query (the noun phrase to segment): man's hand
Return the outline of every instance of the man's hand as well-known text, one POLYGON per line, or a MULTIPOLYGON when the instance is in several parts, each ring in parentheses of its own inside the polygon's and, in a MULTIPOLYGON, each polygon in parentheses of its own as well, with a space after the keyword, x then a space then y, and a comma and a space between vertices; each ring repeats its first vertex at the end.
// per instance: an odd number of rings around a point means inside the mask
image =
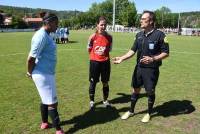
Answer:
POLYGON ((114 57, 113 59, 112 57, 112 62, 115 64, 120 64, 122 62, 122 58, 120 57, 114 57))
POLYGON ((149 56, 143 56, 143 58, 139 61, 144 64, 149 64, 153 62, 154 60, 154 58, 149 56))

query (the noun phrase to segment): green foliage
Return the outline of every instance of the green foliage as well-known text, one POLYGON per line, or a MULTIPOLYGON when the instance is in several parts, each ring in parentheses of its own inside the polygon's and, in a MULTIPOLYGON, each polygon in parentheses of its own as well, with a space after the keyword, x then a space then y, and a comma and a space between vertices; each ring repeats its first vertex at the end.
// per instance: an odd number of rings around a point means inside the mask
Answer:
POLYGON ((181 21, 182 27, 195 28, 200 28, 200 24, 199 26, 200 22, 200 18, 199 20, 200 16, 200 10, 199 12, 195 12, 181 13, 180 17, 181 15, 181 21))
POLYGON ((155 11, 156 17, 156 27, 160 28, 164 27, 165 28, 171 27, 172 28, 177 28, 178 20, 178 14, 174 13, 171 13, 170 9, 166 8, 167 7, 162 7, 162 8, 155 11))
POLYGON ((118 24, 121 24, 122 25, 131 27, 136 25, 135 24, 137 13, 136 8, 134 3, 129 1, 130 0, 116 0, 116 20, 119 20, 115 22, 118 24))
POLYGON ((178 15, 175 13, 171 13, 171 10, 169 8, 165 7, 161 7, 161 8, 156 10, 155 12, 156 16, 156 27, 161 28, 169 28, 169 27, 173 28, 177 28, 178 20, 178 15))
POLYGON ((123 9, 120 13, 119 17, 121 21, 121 23, 122 25, 130 27, 135 26, 136 17, 137 13, 135 7, 134 8, 133 4, 129 4, 128 6, 123 9))
POLYGON ((95 3, 94 2, 88 12, 89 15, 91 15, 91 23, 92 21, 93 25, 97 23, 96 22, 100 16, 105 16, 107 18, 108 24, 111 24, 112 22, 112 15, 113 11, 112 13, 113 7, 112 8, 113 4, 112 6, 112 0, 107 0, 99 4, 95 3))
POLYGON ((47 11, 55 13, 61 20, 64 19, 68 19, 72 17, 81 13, 80 11, 59 11, 47 9, 43 9, 37 8, 38 9, 29 8, 21 7, 5 6, 0 5, 0 9, 6 13, 7 13, 8 16, 12 16, 25 17, 23 16, 32 17, 39 17, 39 13, 43 11, 49 12, 47 11))
POLYGON ((18 16, 14 16, 12 20, 12 24, 11 24, 13 28, 18 29, 24 29, 28 27, 26 23, 22 20, 22 18, 18 16))
POLYGON ((4 18, 2 14, 0 12, 0 25, 2 25, 4 21, 4 18))
MULTIPOLYGON (((136 13, 137 15, 136 9, 134 3, 132 3, 127 0, 116 0, 116 24, 120 24, 126 26, 133 26, 135 23, 136 13)), ((113 0, 107 0, 99 4, 95 3, 94 2, 89 10, 89 14, 90 13, 94 15, 93 18, 98 19, 98 17, 103 15, 104 16, 108 19, 108 23, 111 24, 112 24, 113 6, 113 0)))

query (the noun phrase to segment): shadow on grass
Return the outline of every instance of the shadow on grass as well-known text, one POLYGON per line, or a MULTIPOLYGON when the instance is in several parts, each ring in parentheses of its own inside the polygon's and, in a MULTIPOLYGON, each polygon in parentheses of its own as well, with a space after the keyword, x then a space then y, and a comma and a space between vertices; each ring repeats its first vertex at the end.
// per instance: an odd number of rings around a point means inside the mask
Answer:
POLYGON ((114 107, 106 108, 102 107, 98 107, 97 109, 96 107, 94 111, 88 111, 81 115, 76 116, 74 117, 70 120, 65 121, 61 122, 61 125, 72 124, 74 124, 75 125, 66 132, 66 134, 71 134, 76 132, 81 129, 84 129, 91 126, 99 124, 104 124, 104 123, 112 121, 118 118, 119 118, 120 114, 119 116, 117 109, 114 107))
POLYGON ((188 100, 171 100, 171 101, 163 103, 164 104, 155 107, 154 110, 157 113, 153 116, 161 116, 165 117, 174 116, 182 114, 189 114, 195 111, 195 107, 192 105, 192 101, 188 100))
MULTIPOLYGON (((96 111, 88 111, 81 115, 76 116, 69 120, 61 122, 61 125, 74 124, 74 126, 67 131, 66 134, 69 134, 74 133, 80 130, 80 129, 84 129, 91 126, 99 124, 104 124, 104 123, 112 121, 117 119, 120 117, 119 112, 123 112, 128 110, 130 108, 123 108, 118 110, 114 107, 113 106, 109 108, 100 107, 96 107, 95 110, 96 111)), ((110 99, 111 104, 125 103, 129 103, 131 95, 126 94, 122 93, 118 93, 116 94, 120 96, 111 100, 110 99)), ((101 102, 99 102, 95 103, 95 106, 99 105, 103 105, 101 100, 101 102)), ((140 98, 146 96, 145 94, 141 94, 140 97, 140 98)))
POLYGON ((71 41, 73 40, 69 41, 66 43, 60 43, 62 42, 56 44, 60 45, 67 45, 71 44, 78 43, 78 41, 71 41))
MULTIPOLYGON (((188 100, 172 100, 167 102, 166 102, 161 105, 159 105, 153 108, 153 113, 151 117, 162 116, 164 117, 175 116, 182 114, 189 114, 195 111, 195 107, 192 105, 192 101, 188 100)), ((143 111, 136 114, 146 113, 148 111, 143 111)))
MULTIPOLYGON (((129 107, 121 108, 122 109, 117 109, 114 107, 107 108, 101 107, 96 107, 94 111, 88 111, 81 115, 76 116, 69 120, 61 122, 61 125, 74 124, 74 126, 67 131, 66 134, 71 134, 83 129, 90 127, 94 125, 100 124, 104 124, 104 123, 113 121, 119 118, 120 117, 119 113, 122 112, 126 111, 130 108, 129 107)), ((163 103, 164 104, 154 107, 152 117, 159 116, 167 117, 172 116, 174 116, 182 114, 188 114, 193 112, 194 110, 195 112, 195 107, 193 106, 191 101, 187 100, 171 100, 171 101, 163 103)), ((116 95, 120 95, 120 96, 109 101, 113 104, 122 103, 126 103, 130 102, 130 97, 132 96, 123 93, 119 93, 116 95)), ((145 110, 137 113, 135 114, 142 114, 147 112, 147 110, 145 110)), ((146 96, 146 94, 141 94, 140 97, 141 98, 146 96)), ((102 102, 99 102, 95 104, 98 105, 102 104, 102 102)))
MULTIPOLYGON (((113 104, 126 103, 130 103, 131 99, 131 94, 119 93, 116 94, 120 96, 109 101, 113 104)), ((140 93, 139 98, 147 97, 146 96, 146 94, 144 93, 140 93)))
POLYGON ((71 40, 67 43, 78 43, 78 41, 73 41, 71 40))

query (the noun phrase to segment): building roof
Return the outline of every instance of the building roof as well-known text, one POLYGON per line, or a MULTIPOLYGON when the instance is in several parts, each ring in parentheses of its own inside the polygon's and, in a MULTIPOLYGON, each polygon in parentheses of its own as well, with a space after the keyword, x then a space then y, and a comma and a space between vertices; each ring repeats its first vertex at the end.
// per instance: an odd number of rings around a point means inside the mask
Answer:
POLYGON ((42 22, 42 18, 24 18, 24 21, 27 22, 42 22))

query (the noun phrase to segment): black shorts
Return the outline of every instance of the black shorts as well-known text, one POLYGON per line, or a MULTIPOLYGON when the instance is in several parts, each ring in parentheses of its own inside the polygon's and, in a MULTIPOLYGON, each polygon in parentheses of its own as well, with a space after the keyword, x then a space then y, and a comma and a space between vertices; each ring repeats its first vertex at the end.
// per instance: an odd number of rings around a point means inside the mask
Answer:
POLYGON ((62 43, 65 39, 63 36, 61 39, 61 41, 62 43))
POLYGON ((89 81, 99 82, 99 78, 101 75, 101 81, 104 82, 108 82, 110 78, 110 71, 111 69, 110 64, 110 60, 109 60, 102 62, 90 60, 89 75, 89 81))
POLYGON ((153 92, 155 91, 155 88, 157 84, 159 76, 159 68, 148 68, 136 66, 134 72, 132 76, 132 81, 131 86, 134 88, 141 88, 143 85, 145 89, 148 93, 148 91, 153 92))

